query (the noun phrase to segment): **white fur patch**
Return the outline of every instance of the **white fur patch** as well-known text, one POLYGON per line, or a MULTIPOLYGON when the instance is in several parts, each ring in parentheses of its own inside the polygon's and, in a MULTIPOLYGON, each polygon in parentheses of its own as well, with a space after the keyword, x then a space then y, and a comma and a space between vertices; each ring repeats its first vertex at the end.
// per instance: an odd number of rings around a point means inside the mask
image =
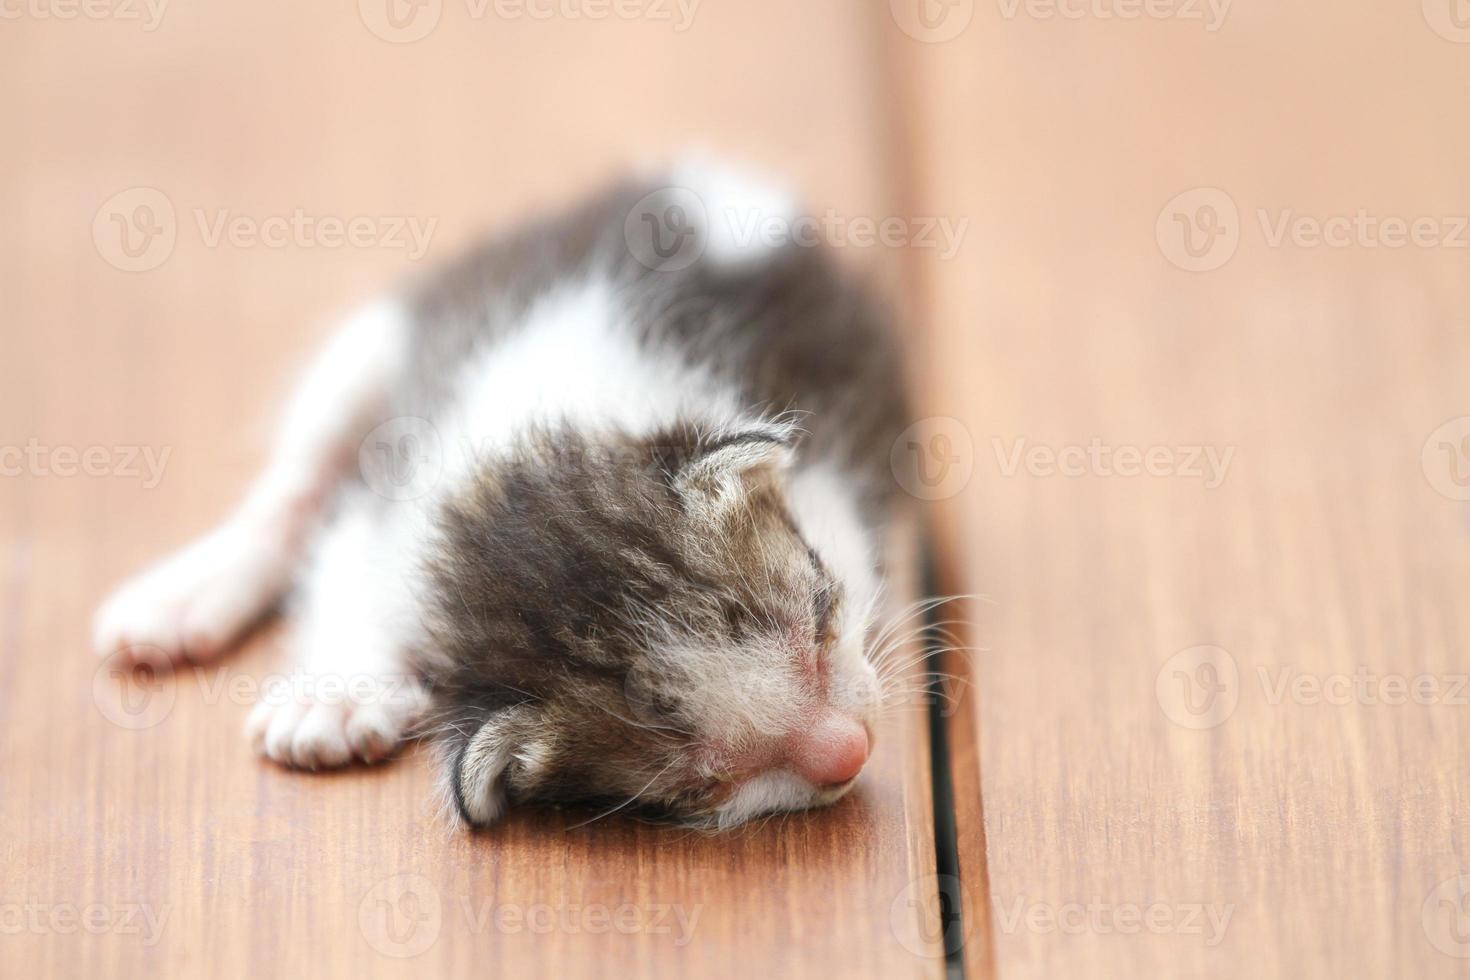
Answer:
POLYGON ((796 471, 788 483, 787 501, 794 519, 808 541, 844 588, 845 600, 833 625, 836 638, 833 645, 831 690, 832 706, 860 717, 869 717, 876 709, 880 691, 875 670, 866 657, 864 647, 867 630, 877 610, 880 586, 876 572, 875 547, 843 475, 828 464, 816 463, 796 471))
POLYGON ((94 625, 94 646, 99 656, 119 656, 124 663, 145 663, 158 668, 187 659, 202 661, 218 656, 282 594, 289 580, 293 559, 282 541, 246 521, 236 520, 224 525, 126 583, 99 608, 94 625))
POLYGON ((718 265, 737 266, 763 259, 787 241, 800 214, 796 196, 788 189, 773 181, 727 166, 699 161, 687 161, 671 173, 672 183, 693 193, 703 203, 706 225, 705 257, 718 265))
POLYGON ((751 777, 718 809, 716 820, 721 829, 732 827, 758 816, 769 813, 805 809, 833 802, 843 794, 835 792, 823 793, 795 774, 785 770, 774 770, 751 777))
POLYGON ((399 744, 423 708, 424 696, 407 663, 406 651, 421 641, 420 608, 412 557, 417 551, 409 537, 418 530, 413 521, 394 519, 395 509, 386 505, 380 515, 362 493, 355 507, 350 499, 338 520, 325 532, 305 576, 299 612, 293 622, 289 641, 295 670, 285 691, 267 691, 247 724, 247 734, 262 753, 283 764, 307 768, 339 766, 355 758, 371 762, 385 757, 399 744))
POLYGON ((589 432, 621 432, 636 437, 685 420, 705 420, 711 425, 728 424, 742 414, 739 399, 730 386, 673 352, 653 352, 641 346, 612 286, 601 278, 565 282, 536 302, 526 314, 526 322, 467 365, 459 382, 459 400, 438 423, 444 441, 450 485, 460 484, 480 464, 504 452, 533 426, 566 422, 589 432))

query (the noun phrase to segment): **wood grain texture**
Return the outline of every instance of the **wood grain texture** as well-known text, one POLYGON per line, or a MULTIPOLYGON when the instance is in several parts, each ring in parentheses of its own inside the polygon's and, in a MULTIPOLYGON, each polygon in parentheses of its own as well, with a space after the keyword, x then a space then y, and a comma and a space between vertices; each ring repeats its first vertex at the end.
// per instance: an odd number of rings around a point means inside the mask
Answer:
POLYGON ((23 17, 0 30, 5 153, 0 155, 0 288, 4 309, 0 381, 0 446, 106 448, 109 475, 67 477, 41 463, 0 481, 0 953, 6 975, 132 977, 500 975, 563 976, 938 976, 927 737, 922 710, 891 714, 860 788, 837 808, 710 838, 613 819, 575 828, 589 813, 526 811, 483 835, 469 835, 438 815, 427 757, 415 750, 383 769, 312 777, 258 761, 238 734, 258 681, 281 666, 270 630, 222 664, 120 691, 87 650, 90 612, 109 586, 221 518, 259 464, 273 408, 332 313, 416 267, 401 248, 211 243, 208 229, 220 218, 406 216, 436 222, 424 263, 445 257, 484 228, 570 197, 630 163, 659 158, 692 142, 791 172, 819 205, 879 213, 889 186, 881 153, 884 120, 871 111, 879 15, 854 19, 842 2, 706 4, 686 32, 658 22, 473 18, 464 5, 444 4, 440 26, 418 43, 388 44, 366 29, 351 4, 177 5, 152 32, 125 21, 23 17), (93 238, 93 219, 112 194, 139 186, 163 191, 176 213, 177 242, 165 262, 148 271, 122 272, 93 238), (130 446, 170 455, 156 486, 124 465, 130 446))
POLYGON ((950 730, 963 746, 955 758, 973 976, 1464 977, 1470 969, 1465 891, 1470 718, 1465 692, 1470 517, 1462 483, 1470 473, 1462 427, 1439 428, 1470 413, 1470 280, 1466 277, 1467 129, 1458 123, 1470 74, 1470 47, 1435 33, 1418 5, 1234 4, 1218 32, 1192 21, 1096 16, 1044 19, 1014 5, 976 5, 972 23, 947 44, 905 43, 915 91, 914 195, 920 210, 974 219, 962 256, 921 275, 931 355, 942 366, 925 411, 958 419, 972 476, 946 502, 941 544, 951 589, 987 596, 968 605, 971 689, 950 730), (1030 451, 1090 450, 1095 441, 1107 449, 1165 447, 1152 477, 1072 453, 1060 461, 1030 451), (1343 247, 1274 230, 1301 217, 1351 219, 1343 247), (1184 446, 1235 452, 1218 486, 1195 472, 1184 446), (1208 248, 1205 203, 1240 240, 1208 248), (1428 246, 1390 245, 1414 219, 1429 217, 1428 246), (1192 224, 1199 263, 1181 248, 1180 220, 1192 224), (1357 213, 1404 224, 1359 231, 1357 213), (965 732, 979 729, 978 751, 963 751, 965 732))

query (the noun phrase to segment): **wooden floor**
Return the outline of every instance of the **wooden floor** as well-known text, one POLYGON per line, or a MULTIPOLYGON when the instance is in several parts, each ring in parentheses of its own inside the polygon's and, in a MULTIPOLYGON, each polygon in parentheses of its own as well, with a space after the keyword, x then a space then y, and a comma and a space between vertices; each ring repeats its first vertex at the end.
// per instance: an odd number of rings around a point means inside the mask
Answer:
POLYGON ((0 961, 9 976, 939 976, 948 967, 974 977, 1470 977, 1470 656, 1470 128, 1470 18, 1452 3, 1157 3, 1093 0, 1047 18, 1048 4, 704 0, 684 30, 673 3, 634 5, 635 19, 513 16, 521 7, 433 1, 391 21, 381 5, 168 5, 155 29, 124 17, 61 19, 35 4, 0 27, 0 467, 0 534, 0 961), (569 197, 628 165, 663 159, 693 144, 791 174, 820 214, 946 220, 960 247, 847 248, 899 301, 922 381, 915 421, 942 590, 974 596, 948 608, 966 652, 951 653, 943 727, 953 799, 931 792, 929 720, 921 707, 892 714, 858 791, 835 809, 711 838, 557 811, 523 812, 490 833, 470 836, 437 815, 426 757, 414 750, 384 769, 306 777, 257 761, 238 734, 256 681, 279 668, 270 629, 221 666, 124 688, 88 652, 90 609, 117 579, 221 518, 260 461, 273 406, 336 310, 508 220, 569 197), (213 232, 238 217, 244 230, 299 212, 310 218, 410 219, 429 238, 421 256, 408 235, 338 248, 321 229, 278 245, 213 232), (126 251, 113 215, 171 225, 174 241, 126 251), (945 928, 938 892, 960 900, 961 919, 945 928))

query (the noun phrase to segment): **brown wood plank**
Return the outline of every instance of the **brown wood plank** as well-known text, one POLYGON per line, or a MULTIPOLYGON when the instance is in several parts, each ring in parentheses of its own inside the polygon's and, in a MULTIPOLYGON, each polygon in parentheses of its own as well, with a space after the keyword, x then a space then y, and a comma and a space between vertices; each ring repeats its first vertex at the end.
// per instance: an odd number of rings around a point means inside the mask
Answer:
POLYGON ((352 4, 170 7, 156 31, 122 22, 23 17, 0 30, 1 209, 8 229, 0 239, 0 446, 107 447, 116 465, 127 446, 171 453, 157 485, 124 473, 72 477, 36 472, 0 480, 0 958, 13 976, 359 976, 363 975, 936 976, 931 802, 924 712, 910 709, 889 715, 861 787, 839 807, 710 838, 614 819, 574 828, 588 813, 522 812, 485 835, 469 835, 438 814, 426 754, 414 750, 384 769, 310 777, 256 760, 238 732, 251 703, 248 685, 281 667, 270 632, 221 665, 159 680, 136 717, 118 711, 105 674, 98 704, 87 634, 93 604, 125 574, 205 529, 232 505, 260 460, 273 407, 333 312, 418 266, 401 249, 211 244, 200 223, 233 216, 408 216, 437 222, 424 262, 445 257, 486 227, 576 195, 629 163, 658 159, 692 141, 794 174, 820 207, 879 214, 886 195, 874 59, 878 17, 854 18, 840 2, 701 4, 688 31, 661 22, 471 18, 465 5, 444 4, 439 27, 417 43, 388 44, 365 28, 352 4), (93 218, 110 196, 135 186, 163 190, 176 212, 177 241, 166 261, 149 271, 122 272, 93 244, 93 218), (92 933, 69 919, 95 905, 92 933))
POLYGON ((1470 731, 1463 695, 1470 581, 1463 436, 1470 411, 1466 252, 1456 216, 1470 215, 1469 132, 1459 122, 1470 69, 1470 47, 1448 40, 1447 5, 1304 3, 1234 4, 1218 32, 1195 20, 1095 16, 1040 18, 1032 5, 973 5, 973 21, 946 44, 898 39, 916 76, 913 191, 920 211, 972 218, 975 229, 955 262, 925 265, 921 285, 940 383, 927 391, 926 412, 959 418, 973 478, 946 501, 941 540, 951 589, 990 597, 969 607, 973 690, 952 725, 965 870, 972 976, 1464 976, 1470 731), (1357 216, 1430 219, 1430 245, 1391 247, 1351 226, 1346 248, 1270 239, 1282 217, 1357 216), (1164 449, 1154 475, 1122 476, 1117 457, 1067 476, 1044 454, 1093 445, 1164 449), (1178 447, 1235 451, 1222 483, 1210 487, 1178 447), (1240 238, 1208 246, 1205 204, 1240 238), (1183 248, 1179 221, 1193 221, 1197 258, 1183 248), (962 744, 978 728, 978 752, 962 744))

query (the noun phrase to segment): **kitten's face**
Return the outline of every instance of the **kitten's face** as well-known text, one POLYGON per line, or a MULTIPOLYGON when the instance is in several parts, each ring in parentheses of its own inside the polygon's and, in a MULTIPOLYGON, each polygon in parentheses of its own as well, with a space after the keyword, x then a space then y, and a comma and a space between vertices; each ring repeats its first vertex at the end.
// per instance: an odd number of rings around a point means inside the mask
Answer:
POLYGON ((509 801, 587 801, 713 827, 730 826, 762 813, 825 805, 847 792, 869 753, 880 690, 863 652, 871 584, 847 581, 801 532, 787 505, 782 472, 790 456, 788 431, 758 427, 720 436, 681 434, 605 456, 576 446, 569 463, 564 434, 553 451, 530 454, 450 507, 444 524, 447 546, 435 570, 441 610, 435 632, 442 655, 427 665, 449 754, 449 780, 462 814, 476 825, 496 820, 509 801))

